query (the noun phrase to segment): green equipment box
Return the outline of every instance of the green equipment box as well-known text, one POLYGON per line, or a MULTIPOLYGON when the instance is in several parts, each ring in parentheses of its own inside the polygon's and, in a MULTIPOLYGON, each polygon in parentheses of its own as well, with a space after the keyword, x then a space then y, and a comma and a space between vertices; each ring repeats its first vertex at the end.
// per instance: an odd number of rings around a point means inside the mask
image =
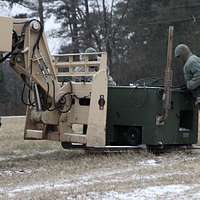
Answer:
POLYGON ((161 87, 132 87, 120 86, 118 87, 109 87, 108 92, 107 128, 106 141, 108 145, 113 145, 120 146, 129 145, 133 146, 143 144, 156 146, 159 145, 188 145, 197 143, 198 129, 198 110, 195 106, 193 96, 180 89, 172 89, 171 108, 168 117, 162 124, 157 121, 163 112, 163 102, 162 98, 164 89, 161 87))

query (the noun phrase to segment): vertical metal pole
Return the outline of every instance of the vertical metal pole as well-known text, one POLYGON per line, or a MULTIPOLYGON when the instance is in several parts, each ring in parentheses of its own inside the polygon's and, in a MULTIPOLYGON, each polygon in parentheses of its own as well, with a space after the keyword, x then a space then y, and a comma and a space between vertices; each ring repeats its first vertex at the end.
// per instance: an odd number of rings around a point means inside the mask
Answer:
POLYGON ((163 97, 164 103, 164 113, 163 118, 165 121, 168 116, 168 113, 171 108, 171 95, 172 81, 173 73, 172 68, 173 50, 173 38, 174 28, 175 27, 171 26, 169 28, 168 42, 167 59, 167 63, 165 71, 164 86, 164 93, 163 97))

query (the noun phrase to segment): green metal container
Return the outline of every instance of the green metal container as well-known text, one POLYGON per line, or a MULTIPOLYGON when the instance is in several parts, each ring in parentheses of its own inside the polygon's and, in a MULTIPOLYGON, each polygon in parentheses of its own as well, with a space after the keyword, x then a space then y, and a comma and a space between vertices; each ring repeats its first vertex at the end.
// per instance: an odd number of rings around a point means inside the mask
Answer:
POLYGON ((107 128, 106 141, 108 145, 138 145, 142 144, 151 145, 188 145, 197 143, 198 129, 198 110, 195 106, 193 97, 180 89, 174 89, 172 92, 171 107, 168 118, 161 124, 158 123, 159 116, 163 114, 163 103, 162 98, 164 89, 161 87, 126 87, 118 86, 116 87, 109 87, 108 92, 107 128))

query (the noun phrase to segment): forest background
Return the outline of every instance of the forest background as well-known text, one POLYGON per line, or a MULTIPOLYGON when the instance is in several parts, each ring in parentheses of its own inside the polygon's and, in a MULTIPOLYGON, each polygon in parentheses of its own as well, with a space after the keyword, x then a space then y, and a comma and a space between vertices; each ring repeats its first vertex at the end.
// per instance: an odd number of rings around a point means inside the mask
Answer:
MULTIPOLYGON (((164 70, 166 65, 167 50, 168 28, 170 25, 174 26, 174 47, 180 43, 184 43, 190 46, 192 50, 195 54, 200 55, 200 13, 199 15, 200 4, 198 0, 95 0, 35 0, 31 1, 23 0, 0 0, 0 10, 10 10, 18 8, 20 10, 12 17, 20 17, 39 18, 48 32, 48 38, 52 53, 84 52, 86 48, 92 47, 99 51, 106 51, 108 54, 108 63, 111 75, 118 85, 128 85, 140 79, 141 81, 163 83, 164 70), (53 24, 47 20, 54 18, 53 24)), ((21 95, 22 83, 14 73, 6 62, 0 66, 0 115, 20 115, 25 113, 25 108, 21 102, 21 95)), ((173 65, 173 85, 176 87, 182 86, 184 82, 182 67, 174 58, 173 65)), ((14 15, 8 13, 5 15, 14 15)))

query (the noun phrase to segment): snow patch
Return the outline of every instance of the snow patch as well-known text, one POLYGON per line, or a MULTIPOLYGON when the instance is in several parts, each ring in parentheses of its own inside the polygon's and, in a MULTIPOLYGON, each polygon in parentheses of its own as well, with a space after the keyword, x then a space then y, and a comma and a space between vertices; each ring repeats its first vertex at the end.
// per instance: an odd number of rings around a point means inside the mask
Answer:
POLYGON ((150 159, 152 160, 145 160, 138 163, 141 165, 147 165, 156 166, 160 165, 160 163, 161 161, 150 159))
POLYGON ((8 176, 19 175, 29 174, 32 173, 32 170, 28 169, 20 169, 18 170, 13 170, 15 171, 7 170, 2 170, 4 171, 0 172, 0 176, 4 177, 8 176))
MULTIPOLYGON (((119 183, 129 181, 137 181, 138 179, 142 180, 149 179, 154 179, 162 177, 170 176, 183 175, 181 172, 175 173, 162 174, 153 176, 137 176, 139 175, 130 176, 133 169, 128 168, 126 169, 122 169, 109 171, 105 171, 101 173, 87 173, 80 176, 73 176, 72 178, 61 180, 50 182, 37 183, 29 185, 19 185, 15 188, 11 187, 5 187, 4 190, 1 190, 1 193, 5 193, 11 196, 15 196, 17 193, 32 192, 36 190, 45 191, 59 190, 63 190, 68 191, 78 187, 82 187, 97 184, 103 184, 108 183, 106 184, 119 183)), ((94 193, 88 194, 92 196, 97 195, 98 199, 113 199, 111 198, 118 199, 137 199, 139 194, 139 198, 143 193, 145 198, 149 195, 162 195, 166 193, 177 193, 187 190, 185 189, 190 189, 189 186, 185 187, 185 186, 170 185, 168 186, 163 186, 149 187, 145 189, 138 189, 132 192, 126 193, 118 193, 114 191, 102 193, 94 193)))
MULTIPOLYGON (((132 169, 127 169, 123 170, 118 170, 110 171, 102 173, 85 174, 81 176, 75 177, 72 178, 74 179, 61 180, 53 182, 48 182, 32 184, 32 185, 19 186, 15 188, 11 188, 7 187, 3 189, 1 193, 6 193, 10 196, 12 196, 18 193, 29 192, 31 192, 35 190, 48 191, 58 189, 70 189, 78 187, 86 186, 95 184, 100 183, 102 183, 102 178, 109 176, 111 176, 116 175, 116 174, 130 171, 132 169), (95 181, 94 179, 95 176, 95 181)), ((104 179, 105 181, 103 182, 112 182, 112 179, 104 179)))
POLYGON ((7 161, 17 159, 23 159, 36 156, 39 155, 45 155, 50 154, 58 151, 56 150, 49 150, 45 151, 42 152, 38 151, 37 151, 34 153, 23 155, 10 155, 2 156, 0 157, 0 161, 7 161))
POLYGON ((112 191, 100 193, 98 192, 90 192, 86 194, 89 200, 90 199, 94 199, 111 200, 115 199, 124 200, 136 200, 140 199, 141 200, 161 199, 171 199, 177 197, 177 195, 183 194, 185 192, 193 188, 191 187, 193 186, 185 185, 167 185, 163 186, 160 186, 148 187, 144 189, 137 189, 132 192, 123 193, 121 192, 112 191))
POLYGON ((26 116, 1 116, 1 119, 11 119, 20 118, 25 119, 26 116))
POLYGON ((161 178, 176 176, 190 176, 190 173, 174 172, 172 173, 159 174, 151 175, 141 176, 143 175, 139 176, 141 175, 133 175, 132 178, 134 180, 153 180, 161 178))

